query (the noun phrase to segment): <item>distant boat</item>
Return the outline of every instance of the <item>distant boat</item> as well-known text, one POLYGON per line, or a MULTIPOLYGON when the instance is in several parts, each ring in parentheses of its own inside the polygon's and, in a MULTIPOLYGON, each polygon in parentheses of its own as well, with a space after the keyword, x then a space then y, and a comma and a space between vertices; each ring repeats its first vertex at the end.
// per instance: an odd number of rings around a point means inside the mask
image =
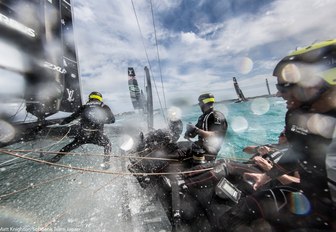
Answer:
POLYGON ((244 95, 238 84, 238 83, 235 77, 233 77, 233 82, 236 93, 238 97, 238 98, 235 102, 235 103, 244 102, 242 101, 247 101, 247 100, 244 95))
POLYGON ((146 91, 146 96, 140 88, 137 81, 135 72, 133 67, 129 67, 128 70, 128 84, 130 93, 130 97, 133 105, 134 110, 140 111, 147 116, 147 122, 148 130, 153 129, 153 96, 152 92, 151 79, 149 73, 148 67, 144 67, 145 75, 146 73, 145 85, 144 87, 146 91))

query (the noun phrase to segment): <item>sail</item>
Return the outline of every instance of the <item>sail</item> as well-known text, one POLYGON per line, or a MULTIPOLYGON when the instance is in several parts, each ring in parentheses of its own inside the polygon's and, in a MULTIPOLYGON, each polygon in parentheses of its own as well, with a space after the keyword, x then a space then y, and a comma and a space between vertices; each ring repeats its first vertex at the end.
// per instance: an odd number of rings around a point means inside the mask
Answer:
POLYGON ((130 97, 134 108, 136 110, 141 110, 142 113, 146 115, 147 119, 147 121, 148 129, 152 129, 154 124, 153 119, 153 100, 152 91, 151 80, 148 68, 144 67, 146 77, 145 82, 146 83, 145 88, 145 95, 143 92, 140 88, 137 81, 134 69, 133 67, 129 67, 128 70, 128 84, 130 93, 130 97))
POLYGON ((0 90, 1 107, 0 112, 0 120, 3 120, 11 124, 20 125, 21 131, 25 131, 26 127, 21 124, 31 124, 27 127, 34 129, 38 128, 42 122, 53 121, 64 116, 56 116, 52 119, 48 119, 49 116, 53 116, 62 111, 67 112, 74 112, 78 107, 82 105, 80 82, 74 38, 72 16, 71 0, 22 0, 18 1, 6 0, 0 2, 0 48, 2 52, 0 54, 0 79, 1 83, 10 83, 11 90, 3 86, 0 90), (25 14, 22 13, 25 8, 25 14))
POLYGON ((144 109, 143 100, 142 95, 143 97, 143 93, 141 93, 136 77, 135 72, 133 67, 129 67, 128 70, 128 83, 130 94, 131 99, 133 106, 135 110, 142 110, 144 109))
POLYGON ((64 88, 63 95, 60 107, 60 111, 72 112, 82 104, 81 88, 78 67, 76 49, 74 40, 73 21, 73 15, 70 0, 63 0, 60 7, 61 15, 61 31, 63 51, 63 65, 65 72, 63 77, 64 81, 64 88))
POLYGON ((238 84, 238 83, 235 77, 233 77, 233 81, 235 90, 238 97, 237 103, 238 102, 243 101, 247 101, 247 100, 244 95, 238 84))

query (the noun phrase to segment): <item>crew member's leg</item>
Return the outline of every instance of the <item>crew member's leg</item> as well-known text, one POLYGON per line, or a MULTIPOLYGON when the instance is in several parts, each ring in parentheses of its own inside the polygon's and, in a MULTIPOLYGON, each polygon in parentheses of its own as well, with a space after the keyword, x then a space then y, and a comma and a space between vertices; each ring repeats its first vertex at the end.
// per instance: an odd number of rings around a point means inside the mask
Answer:
POLYGON ((106 169, 107 169, 111 166, 110 165, 108 162, 110 161, 110 157, 112 150, 112 145, 108 137, 104 134, 100 132, 96 132, 92 138, 91 143, 99 145, 104 147, 104 158, 103 160, 104 164, 103 168, 106 169))
POLYGON ((58 154, 49 160, 49 162, 55 163, 59 161, 65 154, 64 153, 68 152, 77 148, 83 144, 84 143, 81 138, 80 140, 79 137, 76 137, 72 142, 62 148, 59 152, 62 152, 62 154, 58 154))

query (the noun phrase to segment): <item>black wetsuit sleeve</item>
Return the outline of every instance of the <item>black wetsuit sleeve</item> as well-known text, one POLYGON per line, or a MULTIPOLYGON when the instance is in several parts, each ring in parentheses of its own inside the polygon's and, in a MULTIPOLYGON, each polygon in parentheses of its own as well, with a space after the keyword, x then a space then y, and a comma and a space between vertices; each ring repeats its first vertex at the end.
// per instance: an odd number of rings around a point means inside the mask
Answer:
POLYGON ((106 124, 110 124, 115 122, 115 117, 109 106, 105 105, 104 104, 104 108, 105 110, 107 115, 106 124))
POLYGON ((328 180, 328 184, 330 192, 331 198, 335 207, 336 207, 336 139, 335 137, 329 147, 326 158, 326 168, 328 180))
POLYGON ((272 169, 265 173, 267 175, 273 179, 275 179, 278 177, 282 176, 282 175, 291 173, 297 170, 298 170, 298 160, 292 159, 293 155, 291 151, 291 149, 288 149, 282 156, 278 162, 273 164, 273 165, 272 169))
POLYGON ((72 121, 81 116, 82 113, 85 107, 86 106, 81 106, 79 109, 69 116, 64 119, 61 123, 62 124, 66 124, 72 121))

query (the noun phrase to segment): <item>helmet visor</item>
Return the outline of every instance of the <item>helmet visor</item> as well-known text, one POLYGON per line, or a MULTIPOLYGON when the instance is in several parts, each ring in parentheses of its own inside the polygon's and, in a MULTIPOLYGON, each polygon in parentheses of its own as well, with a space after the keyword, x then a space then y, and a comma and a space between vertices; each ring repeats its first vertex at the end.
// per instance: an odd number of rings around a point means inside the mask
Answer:
POLYGON ((103 100, 101 96, 93 94, 92 93, 89 97, 89 99, 96 99, 100 101, 102 101, 103 100))
POLYGON ((200 104, 214 103, 215 102, 215 98, 212 97, 210 98, 201 99, 199 102, 199 104, 200 104))

